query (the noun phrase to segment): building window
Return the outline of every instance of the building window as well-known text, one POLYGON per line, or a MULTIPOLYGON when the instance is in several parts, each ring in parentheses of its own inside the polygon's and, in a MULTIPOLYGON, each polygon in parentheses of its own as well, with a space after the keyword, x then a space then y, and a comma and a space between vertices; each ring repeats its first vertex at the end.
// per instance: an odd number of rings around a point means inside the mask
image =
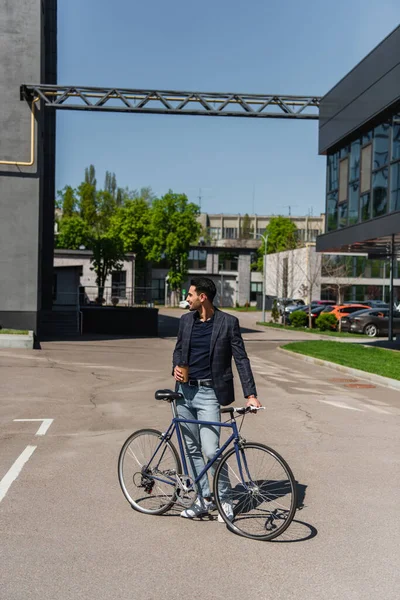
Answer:
POLYGON ((339 203, 347 201, 348 186, 348 182, 349 162, 348 157, 340 161, 339 180, 339 203))
POLYGON ((207 250, 201 250, 193 249, 189 251, 188 260, 188 268, 197 270, 202 269, 206 269, 207 255, 207 250))
POLYGON ((372 180, 372 196, 373 198, 372 203, 373 213, 373 217, 377 217, 386 214, 387 210, 388 200, 388 192, 387 188, 388 182, 388 168, 385 168, 373 173, 372 180))
POLYGON ((220 240, 221 238, 221 228, 219 227, 210 227, 208 230, 209 235, 212 240, 220 240))
POLYGON ((228 228, 223 228, 223 238, 226 239, 237 239, 238 235, 238 228, 232 227, 226 227, 228 228))
POLYGON ((346 227, 348 223, 348 205, 347 201, 339 204, 339 228, 346 227))
POLYGON ((371 186, 371 166, 372 150, 372 146, 368 145, 363 148, 361 154, 361 183, 360 190, 361 194, 370 190, 371 186))
POLYGON ((336 154, 328 156, 327 161, 327 192, 331 192, 338 189, 338 184, 339 178, 338 180, 339 164, 339 156, 337 152, 336 154))
POLYGON ((119 298, 126 298, 126 271, 116 271, 112 273, 112 296, 119 298))
POLYGON ((400 161, 391 166, 390 189, 391 187, 390 196, 390 210, 391 212, 400 210, 400 161))
POLYGON ((165 302, 165 280, 163 279, 153 279, 152 282, 152 291, 151 293, 152 301, 155 301, 163 303, 165 302))
POLYGON ((238 271, 238 255, 234 253, 225 252, 219 254, 219 271, 238 271))
POLYGON ((371 193, 367 192, 360 197, 360 210, 361 220, 364 221, 369 220, 371 217, 371 207, 370 194, 371 193))
POLYGON ((328 231, 332 231, 337 229, 338 219, 338 192, 332 192, 328 194, 327 203, 327 223, 328 231))
POLYGON ((400 158, 400 124, 398 123, 394 123, 393 127, 392 150, 392 161, 399 160, 400 158))
POLYGON ((250 297, 250 301, 256 301, 257 299, 257 293, 262 293, 262 282, 252 282, 251 284, 250 297))
POLYGON ((357 223, 359 215, 358 216, 359 198, 359 182, 355 181, 349 185, 349 198, 348 217, 348 221, 349 225, 357 223))
POLYGON ((389 160, 389 148, 390 124, 382 124, 375 128, 374 132, 373 151, 373 170, 379 169, 388 164, 389 160))
POLYGON ((360 167, 361 147, 360 140, 357 140, 351 144, 350 165, 350 181, 353 181, 359 178, 360 174, 360 167))

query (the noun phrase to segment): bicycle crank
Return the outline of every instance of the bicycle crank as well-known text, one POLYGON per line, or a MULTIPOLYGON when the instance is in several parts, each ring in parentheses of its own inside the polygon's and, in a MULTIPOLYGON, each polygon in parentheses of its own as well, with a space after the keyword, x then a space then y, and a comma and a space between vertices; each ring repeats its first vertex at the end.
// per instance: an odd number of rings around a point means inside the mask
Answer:
POLYGON ((176 492, 176 502, 186 508, 190 507, 195 501, 197 497, 197 492, 196 485, 193 479, 186 475, 180 474, 176 474, 176 482, 175 486, 176 492))

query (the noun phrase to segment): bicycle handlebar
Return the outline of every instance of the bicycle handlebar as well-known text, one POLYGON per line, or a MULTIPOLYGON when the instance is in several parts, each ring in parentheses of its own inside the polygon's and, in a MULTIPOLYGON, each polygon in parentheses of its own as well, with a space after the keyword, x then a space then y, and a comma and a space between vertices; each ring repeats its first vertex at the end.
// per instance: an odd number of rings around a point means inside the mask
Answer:
POLYGON ((245 407, 221 407, 220 412, 222 413, 220 414, 227 413, 231 413, 236 412, 236 413, 241 415, 245 414, 249 412, 257 412, 258 410, 265 409, 265 407, 264 406, 260 407, 247 406, 245 407))

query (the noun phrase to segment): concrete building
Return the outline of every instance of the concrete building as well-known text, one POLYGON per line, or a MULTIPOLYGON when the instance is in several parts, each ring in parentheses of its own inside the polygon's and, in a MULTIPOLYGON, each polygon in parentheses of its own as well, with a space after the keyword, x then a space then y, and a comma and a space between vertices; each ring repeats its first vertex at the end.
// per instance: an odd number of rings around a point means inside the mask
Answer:
MULTIPOLYGON (((92 254, 90 250, 69 250, 55 249, 54 254, 53 297, 53 308, 57 309, 76 306, 80 303, 95 302, 98 295, 98 287, 96 283, 96 275, 92 268, 91 258, 92 254)), ((111 304, 113 298, 118 299, 118 306, 135 305, 135 265, 134 254, 128 253, 121 270, 112 273, 107 277, 103 296, 107 304, 111 304)))
MULTIPOLYGON (((307 244, 306 247, 268 255, 267 259, 266 294, 273 297, 301 298, 306 302, 320 299, 331 300, 335 302, 344 301, 362 302, 364 300, 382 300, 389 303, 389 266, 387 261, 376 259, 368 259, 367 254, 340 254, 320 253, 316 252, 315 244, 307 244)), ((400 269, 399 264, 396 260, 394 278, 395 286, 400 286, 400 269)))
MULTIPOLYGON (((183 287, 187 292, 190 282, 190 278, 196 275, 203 275, 214 280, 217 288, 216 304, 220 306, 234 306, 238 304, 242 306, 247 303, 256 304, 257 294, 262 293, 262 274, 251 270, 251 265, 256 259, 257 250, 262 241, 258 234, 264 234, 267 226, 274 215, 265 216, 232 214, 214 214, 202 213, 198 219, 203 229, 203 237, 199 240, 200 244, 192 246, 189 255, 189 276, 183 287)), ((324 214, 317 217, 309 216, 294 216, 290 217, 298 229, 298 235, 299 243, 315 241, 316 237, 324 230, 324 214)), ((161 303, 170 302, 170 291, 166 282, 168 266, 152 268, 152 300, 161 303)))
MULTIPOLYGON (((251 239, 255 240, 260 239, 256 234, 263 234, 272 218, 279 215, 267 215, 215 214, 202 213, 198 219, 207 235, 207 243, 211 245, 220 247, 241 246, 245 242, 250 242, 251 239)), ((315 242, 317 237, 325 230, 325 214, 317 216, 287 216, 297 227, 299 242, 315 242)), ((250 244, 246 247, 257 247, 259 243, 252 245, 250 244)))
POLYGON ((0 6, 0 72, 1 92, 0 115, 0 320, 2 326, 38 330, 41 313, 52 307, 53 240, 55 145, 55 112, 43 110, 39 102, 30 105, 20 101, 20 85, 25 82, 57 83, 57 54, 56 39, 57 21, 57 0, 12 0, 12 2, 2 2, 0 6))

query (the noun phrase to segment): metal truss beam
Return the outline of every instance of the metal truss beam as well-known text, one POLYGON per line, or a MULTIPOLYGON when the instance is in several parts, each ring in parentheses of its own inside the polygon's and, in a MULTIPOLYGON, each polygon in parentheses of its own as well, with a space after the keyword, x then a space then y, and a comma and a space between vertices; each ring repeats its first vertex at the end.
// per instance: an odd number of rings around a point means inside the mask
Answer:
POLYGON ((129 89, 53 85, 45 84, 23 84, 21 88, 21 99, 31 102, 37 98, 42 100, 45 107, 68 110, 104 111, 134 113, 240 117, 255 118, 318 119, 320 98, 315 96, 296 96, 230 93, 214 93, 129 89))

